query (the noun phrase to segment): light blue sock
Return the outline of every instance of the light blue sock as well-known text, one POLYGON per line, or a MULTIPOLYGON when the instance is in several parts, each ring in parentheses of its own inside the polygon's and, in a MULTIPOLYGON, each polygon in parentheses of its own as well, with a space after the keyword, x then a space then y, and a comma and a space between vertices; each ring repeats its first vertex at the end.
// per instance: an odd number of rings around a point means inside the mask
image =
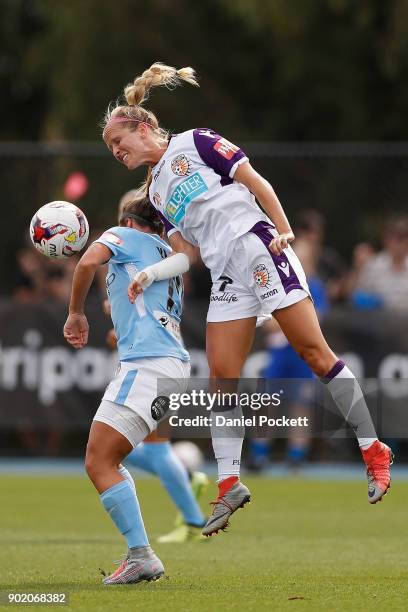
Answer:
POLYGON ((174 452, 169 442, 161 443, 144 443, 136 448, 127 458, 132 465, 147 466, 142 468, 157 475, 173 501, 181 512, 186 523, 190 525, 201 526, 205 524, 205 519, 199 506, 193 494, 187 471, 174 452), (134 462, 135 455, 137 463, 134 462))
POLYGON ((143 470, 152 474, 157 475, 156 471, 153 467, 152 458, 150 454, 145 450, 146 446, 150 446, 150 444, 142 442, 135 447, 133 451, 126 457, 126 462, 132 466, 143 470))
POLYGON ((100 497, 102 504, 120 532, 126 539, 129 548, 147 546, 149 545, 137 497, 127 479, 114 485, 102 493, 100 497))
POLYGON ((121 476, 130 483, 130 485, 135 496, 137 497, 136 489, 134 480, 130 473, 124 466, 120 464, 118 468, 118 470, 121 476))

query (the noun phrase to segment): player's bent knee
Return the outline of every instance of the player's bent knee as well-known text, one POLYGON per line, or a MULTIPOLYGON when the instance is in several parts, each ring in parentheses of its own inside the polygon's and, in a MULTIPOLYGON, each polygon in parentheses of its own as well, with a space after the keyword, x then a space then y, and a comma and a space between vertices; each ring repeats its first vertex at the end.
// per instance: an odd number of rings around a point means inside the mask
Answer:
POLYGON ((87 453, 85 457, 85 469, 88 475, 92 482, 97 476, 97 463, 92 453, 87 453))
POLYGON ((111 467, 112 462, 107 461, 105 457, 100 453, 96 452, 91 448, 88 447, 85 458, 85 469, 91 481, 94 482, 102 475, 111 467))
POLYGON ((240 368, 229 363, 223 362, 216 362, 211 364, 210 365, 210 378, 231 379, 240 378, 240 368))
POLYGON ((316 376, 320 377, 324 377, 326 373, 330 370, 330 362, 327 357, 321 349, 317 347, 306 347, 299 352, 300 356, 307 364, 316 376))

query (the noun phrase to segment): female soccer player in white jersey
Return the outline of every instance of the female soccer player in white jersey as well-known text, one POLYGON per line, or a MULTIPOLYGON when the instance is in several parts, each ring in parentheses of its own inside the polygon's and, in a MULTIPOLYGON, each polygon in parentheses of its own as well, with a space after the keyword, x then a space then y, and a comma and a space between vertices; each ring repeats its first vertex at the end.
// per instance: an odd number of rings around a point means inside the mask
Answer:
MULTIPOLYGON (((291 344, 316 375, 323 380, 341 412, 355 431, 367 468, 369 502, 374 503, 380 500, 390 487, 391 450, 378 439, 359 385, 351 371, 332 351, 323 337, 302 268, 290 245, 294 236, 284 211, 271 185, 255 171, 243 151, 211 129, 192 129, 172 137, 160 127, 154 114, 142 106, 151 87, 164 86, 172 89, 184 81, 196 86, 195 72, 190 68, 176 69, 156 62, 123 91, 127 103, 109 108, 105 116, 103 138, 115 158, 131 170, 143 165, 148 167, 147 189, 151 201, 163 217, 171 247, 192 257, 193 246, 199 245, 204 263, 210 269, 213 283, 207 320, 207 352, 211 377, 237 379, 252 345, 257 317, 272 313, 291 344)), ((209 535, 225 527, 231 514, 249 499, 249 491, 239 480, 239 472, 242 438, 213 437, 213 445, 219 473, 219 493, 213 513, 202 533, 209 535)), ((135 283, 130 291, 139 286, 135 283)))
POLYGON ((117 374, 108 386, 92 423, 87 447, 85 465, 89 476, 100 495, 101 502, 120 532, 125 536, 128 546, 126 558, 116 571, 104 580, 105 584, 135 583, 144 580, 156 580, 164 571, 162 563, 150 548, 141 514, 133 479, 120 462, 157 426, 157 415, 151 405, 158 395, 166 395, 171 392, 181 393, 185 390, 190 369, 189 356, 181 341, 179 330, 181 310, 181 277, 161 281, 156 271, 158 264, 163 261, 165 268, 179 263, 180 272, 186 269, 186 255, 180 254, 170 257, 171 248, 159 237, 161 220, 147 198, 125 208, 119 226, 110 229, 88 248, 75 269, 68 318, 64 327, 64 336, 71 345, 79 349, 86 345, 88 337, 88 324, 84 312, 84 305, 88 291, 98 266, 109 262, 106 282, 120 361, 117 374), (140 269, 145 269, 157 279, 132 305, 127 298, 128 282, 140 269), (162 388, 158 394, 158 378, 162 388))

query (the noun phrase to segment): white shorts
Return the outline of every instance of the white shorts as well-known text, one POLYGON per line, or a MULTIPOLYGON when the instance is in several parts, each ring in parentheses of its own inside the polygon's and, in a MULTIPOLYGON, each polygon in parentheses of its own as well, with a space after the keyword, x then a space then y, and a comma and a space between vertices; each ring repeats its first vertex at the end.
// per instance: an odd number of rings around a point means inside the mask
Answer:
MULTIPOLYGON (((106 419, 106 408, 102 409, 102 403, 109 402, 119 411, 124 406, 143 419, 147 425, 150 432, 156 429, 157 421, 152 415, 152 403, 159 396, 168 396, 172 393, 182 393, 186 391, 190 374, 190 362, 186 362, 174 357, 160 357, 138 359, 132 362, 120 362, 115 377, 107 387, 100 407, 95 415, 94 420, 105 422, 119 431, 129 439, 123 429, 118 429, 113 423, 122 420, 119 416, 116 420, 115 415, 109 415, 109 423, 106 419)), ((124 409, 123 414, 129 415, 129 411, 124 409)), ((133 426, 130 418, 129 429, 133 426)))
POLYGON ((254 317, 263 318, 276 310, 293 304, 311 295, 301 263, 291 247, 286 248, 281 256, 274 256, 267 247, 274 235, 273 228, 265 223, 260 223, 258 228, 252 230, 236 240, 232 254, 226 265, 223 273, 217 281, 213 282, 207 319, 208 322, 219 322, 254 317))
POLYGON ((145 420, 141 417, 133 410, 127 406, 116 404, 106 400, 102 400, 94 419, 108 425, 123 435, 130 443, 134 448, 146 438, 149 434, 150 430, 145 420))

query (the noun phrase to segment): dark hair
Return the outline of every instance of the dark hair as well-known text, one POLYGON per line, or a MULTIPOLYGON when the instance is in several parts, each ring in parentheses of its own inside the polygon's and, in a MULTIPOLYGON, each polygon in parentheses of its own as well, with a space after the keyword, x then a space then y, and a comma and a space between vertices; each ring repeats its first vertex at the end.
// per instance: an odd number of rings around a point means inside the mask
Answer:
POLYGON ((122 210, 119 222, 119 225, 124 226, 126 219, 130 218, 136 221, 139 225, 148 227, 155 233, 162 236, 164 229, 164 225, 158 213, 147 197, 144 197, 139 199, 131 200, 125 204, 122 210))

